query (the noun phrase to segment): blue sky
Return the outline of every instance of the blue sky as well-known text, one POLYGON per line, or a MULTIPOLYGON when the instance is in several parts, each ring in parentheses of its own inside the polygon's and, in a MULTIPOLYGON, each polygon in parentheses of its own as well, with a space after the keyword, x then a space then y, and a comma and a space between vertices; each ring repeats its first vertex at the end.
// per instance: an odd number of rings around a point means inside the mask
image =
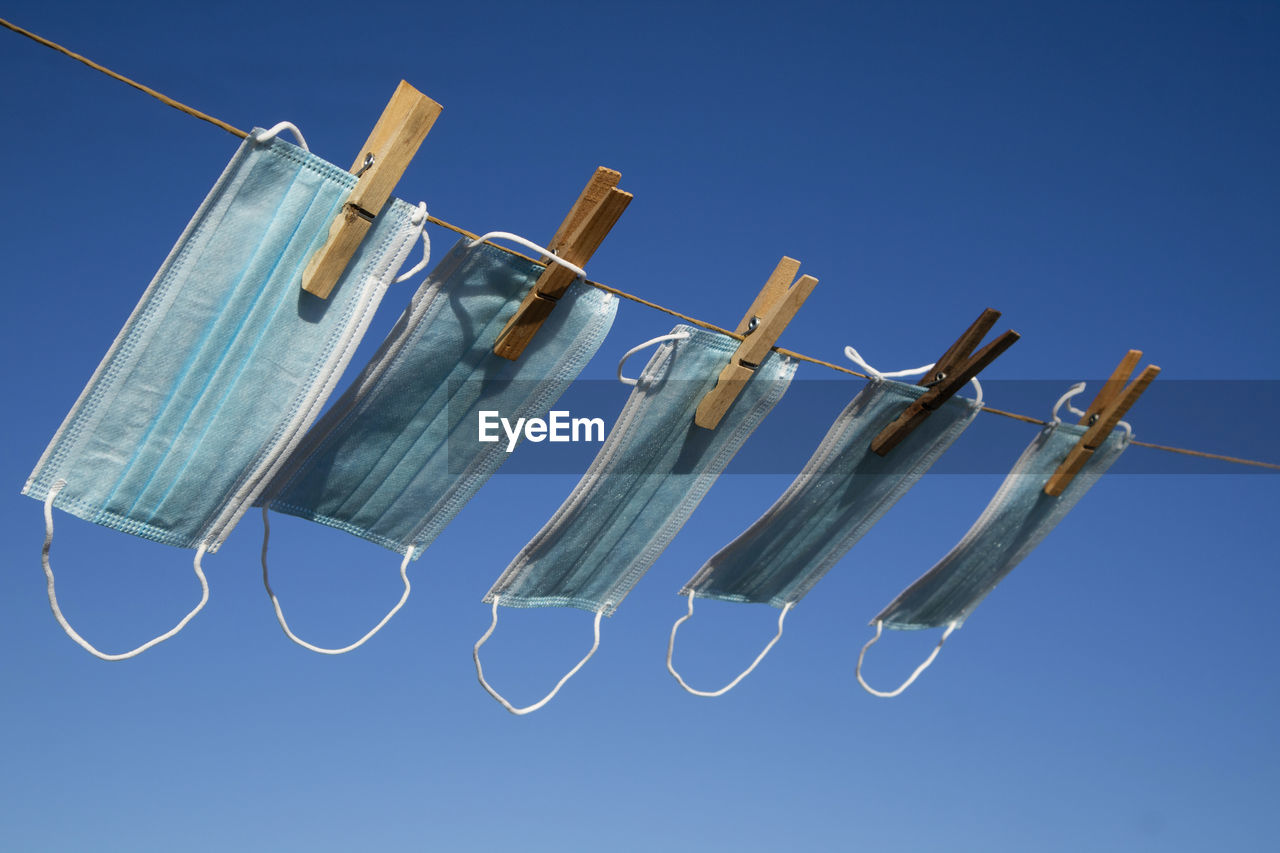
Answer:
MULTIPOLYGON (((983 415, 953 451, 985 461, 925 478, 789 616, 786 636, 753 676, 718 701, 680 692, 661 662, 681 583, 785 488, 787 472, 739 473, 723 479, 604 630, 601 651, 544 711, 513 719, 476 685, 469 650, 490 618, 480 596, 574 485, 574 472, 500 474, 410 570, 416 589, 404 611, 366 647, 336 660, 305 653, 281 636, 259 581, 260 522, 251 513, 207 565, 213 599, 182 635, 131 662, 109 665, 85 655, 53 623, 43 593, 40 505, 17 494, 23 481, 179 232, 235 149, 237 140, 7 31, 0 32, 6 192, 0 223, 8 274, 0 330, 8 411, 0 464, 9 487, 0 516, 0 845, 15 850, 589 849, 925 849, 1012 851, 1267 849, 1280 759, 1270 622, 1279 588, 1272 531, 1280 479, 1134 448, 950 640, 935 666, 898 700, 869 698, 852 677, 868 619, 963 535, 1036 428, 983 415)), ((467 228, 549 237, 595 165, 615 167, 636 199, 588 269, 593 277, 715 323, 734 324, 783 253, 822 281, 780 343, 832 361, 851 343, 884 370, 929 362, 988 304, 1024 337, 988 374, 990 403, 1041 415, 1069 382, 1104 376, 1131 346, 1166 371, 1131 417, 1140 439, 1273 460, 1280 175, 1277 164, 1280 10, 1272 3, 429 4, 80 4, 13 1, 0 15, 245 129, 291 119, 321 157, 348 164, 401 77, 446 107, 397 194, 467 228)), ((80 631, 106 648, 127 648, 166 628, 196 600, 189 554, 59 516, 55 558, 64 609, 80 631)), ((319 644, 341 645, 362 634, 399 595, 396 555, 345 534, 283 517, 273 527, 273 580, 296 630, 319 644)), ((486 673, 518 703, 538 698, 590 644, 589 614, 546 609, 508 612, 485 650, 486 673)), ((681 672, 697 685, 726 682, 773 633, 773 609, 707 602, 681 631, 681 672)), ((802 459, 860 383, 852 379, 809 405, 780 403, 766 437, 802 459)), ((627 347, 670 329, 672 318, 627 302, 585 379, 606 380, 627 347)), ((936 635, 891 633, 874 651, 867 676, 885 684, 915 665, 936 635)), ((355 366, 376 346, 412 290, 391 292, 355 366)), ((611 424, 625 388, 583 402, 611 424)), ((802 365, 797 381, 844 381, 830 371, 802 365)), ((453 241, 433 231, 438 257, 453 241)))

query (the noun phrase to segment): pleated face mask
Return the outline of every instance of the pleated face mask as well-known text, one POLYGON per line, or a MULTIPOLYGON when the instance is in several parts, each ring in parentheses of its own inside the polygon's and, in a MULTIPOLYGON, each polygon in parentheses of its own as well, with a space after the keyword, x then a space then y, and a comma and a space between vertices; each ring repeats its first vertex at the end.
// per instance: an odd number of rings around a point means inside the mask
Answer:
MULTIPOLYGON (((576 280, 516 362, 494 355, 493 344, 545 267, 482 242, 463 240, 438 264, 362 374, 308 434, 266 493, 269 508, 341 529, 404 555, 400 569, 406 592, 387 618, 397 611, 408 595, 407 563, 423 551, 509 456, 507 443, 478 441, 480 411, 496 411, 513 423, 519 418, 544 417, 598 349, 616 314, 617 297, 576 280)), ((291 632, 272 593, 280 625, 293 640, 317 652, 339 653, 357 647, 386 623, 345 649, 322 649, 300 641, 291 632)))
POLYGON ((871 451, 872 439, 929 389, 881 378, 872 370, 873 379, 841 413, 806 465, 780 498, 748 529, 709 560, 679 592, 688 598, 688 612, 673 625, 668 648, 667 669, 688 692, 703 696, 721 696, 752 671, 781 636, 784 616, 825 574, 922 476, 964 431, 981 409, 980 388, 978 401, 952 396, 885 457, 871 451), (692 616, 694 596, 738 602, 768 603, 780 609, 777 635, 748 669, 723 688, 715 691, 695 690, 687 685, 671 662, 678 626, 692 616))
POLYGON ((892 453, 882 457, 870 451, 871 440, 928 388, 887 380, 871 381, 841 413, 799 475, 778 500, 751 527, 707 561, 679 593, 728 601, 768 603, 778 608, 796 604, 846 552, 909 490, 972 422, 982 404, 954 396, 913 431, 892 453))
POLYGON ((484 600, 492 605, 494 622, 475 647, 477 674, 486 690, 514 714, 539 709, 598 647, 600 618, 611 613, 671 541, 736 452, 781 397, 794 374, 795 363, 772 352, 761 362, 715 430, 696 427, 693 415, 740 343, 730 336, 679 325, 671 334, 649 343, 664 341, 643 371, 600 452, 566 501, 493 585, 484 600), (587 656, 539 703, 519 710, 511 705, 485 682, 477 652, 495 629, 498 604, 517 607, 570 606, 595 612, 595 644, 587 656))
MULTIPOLYGON (((1111 432, 1059 496, 1046 495, 1045 486, 1089 427, 1058 422, 1055 406, 1054 421, 1044 428, 1025 450, 972 528, 946 556, 892 601, 872 621, 877 633, 863 648, 858 661, 857 676, 863 687, 874 695, 885 697, 897 696, 929 666, 950 634, 962 625, 979 603, 1047 536, 1129 446, 1132 432, 1126 423, 1111 432), (863 678, 861 669, 867 649, 879 639, 884 626, 904 631, 941 627, 947 628, 931 654, 902 685, 891 691, 875 691, 863 678)), ((1081 383, 1072 392, 1084 389, 1081 383)))
POLYGON ((301 291, 301 275, 310 256, 322 245, 356 179, 353 175, 265 132, 257 130, 246 139, 178 241, 41 458, 22 491, 46 503, 45 567, 53 611, 70 635, 94 654, 111 659, 130 655, 102 655, 72 631, 58 611, 48 557, 53 506, 95 523, 167 544, 197 549, 195 569, 204 591, 198 611, 209 594, 199 562, 203 553, 215 551, 317 414, 350 357, 383 293, 425 224, 425 213, 396 200, 383 209, 328 300, 301 291))

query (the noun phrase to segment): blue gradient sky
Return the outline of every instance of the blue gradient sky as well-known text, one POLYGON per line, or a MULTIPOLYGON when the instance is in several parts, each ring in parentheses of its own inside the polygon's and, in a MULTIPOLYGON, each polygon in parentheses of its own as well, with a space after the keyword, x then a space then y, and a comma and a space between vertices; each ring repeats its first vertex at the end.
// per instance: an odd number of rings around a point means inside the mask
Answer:
MULTIPOLYGON (((528 467, 494 478, 413 568, 414 597, 377 639, 342 659, 319 658, 288 643, 275 624, 257 566, 261 522, 251 513, 207 565, 213 599, 182 635, 129 663, 102 664, 71 644, 49 615, 39 563, 41 507, 17 491, 163 257, 237 145, 237 140, 7 31, 0 31, 0 90, 7 203, 0 207, 6 278, 0 337, 7 408, 0 483, 0 848, 48 851, 739 849, 1016 851, 1270 849, 1280 750, 1272 625, 1279 588, 1273 529, 1280 479, 1208 463, 1165 464, 1137 447, 973 615, 915 687, 894 701, 869 698, 852 678, 867 620, 963 535, 1036 428, 984 415, 954 449, 985 461, 925 478, 791 614, 784 640, 740 688, 716 701, 680 692, 661 663, 680 585, 786 487, 787 473, 739 473, 723 479, 604 630, 601 651, 543 712, 513 719, 476 685, 469 650, 489 622, 480 596, 574 485, 574 469, 528 467)), ((616 167, 636 200, 588 269, 593 277, 715 323, 734 324, 782 253, 822 280, 781 344, 832 361, 851 343, 884 370, 929 362, 988 304, 1025 337, 989 374, 989 402, 1041 415, 1070 381, 1104 376, 1131 346, 1166 370, 1131 418, 1141 439, 1275 459, 1275 332, 1280 245, 1279 8, 1273 2, 488 4, 42 3, 12 0, 0 15, 243 128, 294 120, 320 156, 348 164, 402 76, 446 107, 397 194, 471 230, 503 229, 546 240, 595 165, 616 167)), ((55 557, 64 610, 101 647, 125 649, 170 626, 197 598, 189 555, 59 515, 55 557)), ((319 644, 344 645, 372 625, 399 594, 395 554, 335 531, 283 517, 273 527, 273 581, 298 631, 319 644)), ((589 614, 548 609, 508 612, 486 650, 486 673, 519 704, 538 698, 590 643, 589 614)), ((708 602, 681 632, 681 671, 700 686, 728 681, 772 634, 776 610, 708 602)), ((777 427, 757 434, 802 459, 861 383, 803 365, 797 380, 828 382, 823 394, 780 403, 777 427)), ((585 379, 606 380, 627 347, 670 329, 673 319, 627 302, 585 379)), ((888 684, 915 666, 937 635, 892 633, 876 649, 867 676, 888 684)), ((411 293, 409 284, 388 297, 355 367, 384 334, 411 293)), ((583 413, 613 419, 626 393, 582 395, 583 413)), ((435 230, 437 257, 453 241, 435 230)))

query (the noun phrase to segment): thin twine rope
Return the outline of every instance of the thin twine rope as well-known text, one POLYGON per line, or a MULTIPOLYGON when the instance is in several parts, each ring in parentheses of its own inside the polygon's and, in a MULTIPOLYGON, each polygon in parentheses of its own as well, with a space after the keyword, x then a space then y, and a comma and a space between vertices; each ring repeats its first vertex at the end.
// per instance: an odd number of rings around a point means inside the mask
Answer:
MULTIPOLYGON (((210 123, 240 138, 246 138, 248 133, 225 122, 193 108, 101 65, 56 43, 0 18, 0 25, 80 62, 93 69, 133 87, 186 114, 210 123)), ((697 327, 727 335, 738 340, 744 340, 743 335, 691 316, 611 286, 583 278, 586 284, 616 296, 673 316, 697 327)), ((1280 464, 1133 440, 1132 444, 1165 452, 1273 470, 1280 470, 1280 464)), ((865 379, 870 378, 863 373, 829 362, 776 346, 771 349, 781 355, 865 379)), ((1048 425, 1046 420, 985 406, 983 412, 1037 425, 1048 425)), ((429 214, 426 221, 474 240, 480 235, 429 214)), ((535 259, 509 248, 486 241, 487 245, 491 245, 500 250, 536 263, 535 259)))
POLYGON ((4 19, 0 19, 0 25, 80 62, 92 68, 141 91, 182 112, 212 124, 240 138, 245 138, 249 135, 227 123, 179 102, 151 88, 107 68, 58 44, 22 28, 4 19))

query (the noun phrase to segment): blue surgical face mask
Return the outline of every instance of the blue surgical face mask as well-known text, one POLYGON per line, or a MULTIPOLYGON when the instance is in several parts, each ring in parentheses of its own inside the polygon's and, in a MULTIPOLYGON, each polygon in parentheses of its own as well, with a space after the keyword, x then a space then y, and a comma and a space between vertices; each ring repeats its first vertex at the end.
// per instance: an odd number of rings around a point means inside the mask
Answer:
MULTIPOLYGON (((382 211, 328 300, 301 291, 301 272, 312 253, 322 245, 356 178, 298 147, 257 131, 246 139, 178 241, 41 458, 22 491, 45 502, 50 539, 52 532, 51 506, 104 526, 167 544, 197 549, 196 571, 208 599, 199 557, 216 550, 318 413, 355 348, 385 290, 421 232, 426 213, 395 200, 382 211)), ((73 633, 58 612, 45 546, 51 605, 70 634, 89 650, 106 658, 73 633)))
POLYGON ((901 692, 932 662, 943 643, 1008 573, 1045 538, 1115 461, 1131 442, 1129 427, 1115 430, 1090 457, 1060 497, 1045 495, 1045 484, 1088 428, 1084 426, 1053 423, 1043 429, 1023 453, 981 515, 961 541, 931 569, 905 590, 872 620, 877 633, 864 647, 858 661, 858 680, 873 695, 894 696, 901 692), (862 678, 861 667, 866 650, 878 640, 884 626, 901 630, 947 627, 930 657, 896 690, 884 692, 871 689, 862 678))
MULTIPOLYGON (((266 493, 269 508, 341 529, 404 555, 400 571, 406 587, 397 609, 408 595, 407 563, 425 549, 509 456, 507 441, 479 442, 478 425, 481 410, 496 411, 513 423, 519 418, 543 417, 590 360, 609 331, 616 312, 616 297, 577 280, 571 285, 517 362, 493 354, 493 343, 545 267, 482 242, 462 241, 438 264, 362 374, 308 434, 266 493)), ((359 646, 377 630, 345 649, 321 649, 302 642, 314 651, 337 653, 359 646)), ((297 642, 283 618, 277 601, 275 605, 282 627, 297 642)))
POLYGON ((982 408, 980 402, 952 396, 883 458, 870 450, 872 439, 928 388, 884 379, 873 379, 842 412, 801 472, 775 504, 736 539, 708 560, 679 593, 688 597, 688 613, 674 624, 668 648, 667 668, 685 689, 696 695, 717 696, 732 688, 762 660, 763 654, 732 683, 718 691, 699 691, 689 687, 674 668, 672 657, 677 627, 692 615, 694 596, 741 602, 767 603, 781 609, 778 639, 786 612, 910 489, 959 436, 982 408))
MULTIPOLYGON (((772 352, 749 379, 717 428, 711 431, 694 425, 694 413, 741 342, 729 336, 679 325, 650 359, 598 456, 559 510, 502 574, 483 600, 492 605, 495 626, 498 604, 517 607, 568 606, 594 611, 597 644, 601 617, 613 611, 678 532, 738 449, 786 391, 795 370, 795 363, 772 352)), ((481 684, 511 712, 522 713, 539 708, 554 695, 560 685, 539 703, 524 709, 516 709, 485 683, 477 651, 493 632, 493 625, 476 645, 475 660, 481 684)))
POLYGON ((679 593, 730 601, 767 603, 779 608, 798 602, 815 584, 924 474, 972 422, 981 404, 954 396, 925 420, 897 447, 883 458, 870 450, 871 440, 928 388, 889 380, 871 381, 841 413, 799 475, 771 508, 740 536, 708 560, 679 593))

